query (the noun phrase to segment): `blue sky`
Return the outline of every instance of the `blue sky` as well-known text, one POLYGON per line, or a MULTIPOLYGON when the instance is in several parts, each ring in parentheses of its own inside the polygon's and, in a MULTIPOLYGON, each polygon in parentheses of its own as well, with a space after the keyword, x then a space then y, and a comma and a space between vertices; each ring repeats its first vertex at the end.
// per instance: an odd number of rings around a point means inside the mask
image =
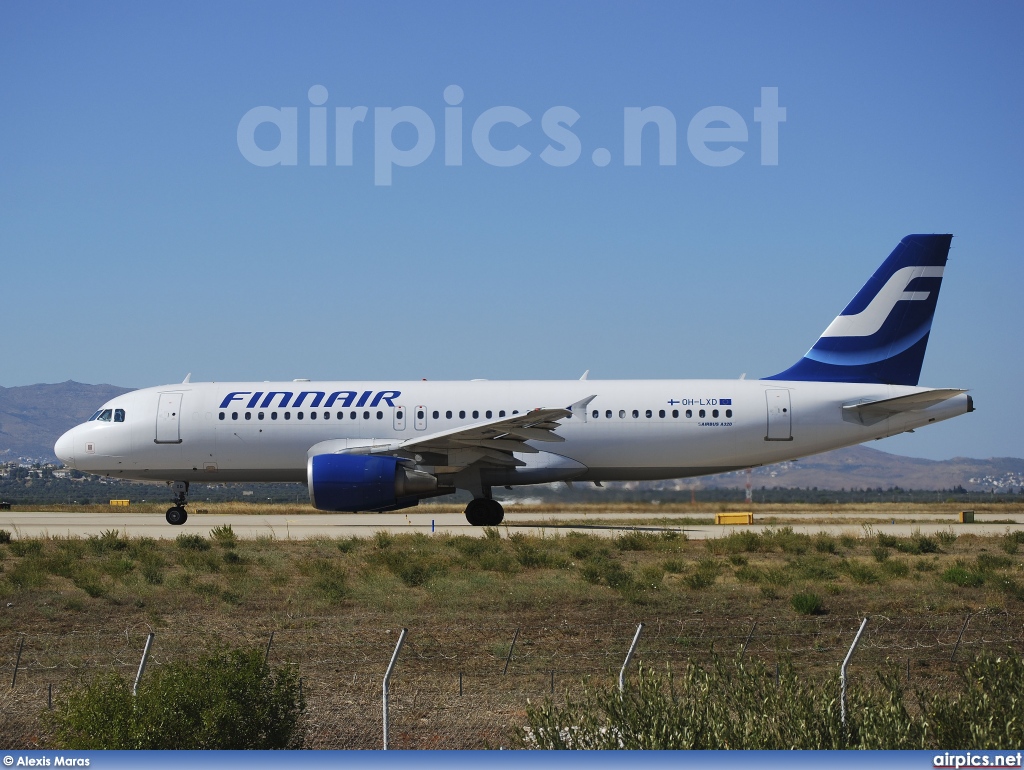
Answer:
MULTIPOLYGON (((516 3, 86 4, 38 2, 0 5, 0 303, 0 386, 73 380, 141 387, 179 380, 190 370, 196 380, 323 378, 356 379, 570 378, 590 369, 594 378, 760 377, 784 370, 804 352, 903 236, 914 231, 956 234, 922 376, 924 385, 971 387, 979 412, 875 447, 921 457, 1024 455, 1024 415, 1015 398, 1021 376, 1024 266, 1018 255, 1024 162, 1022 93, 1024 6, 1013 4, 516 3), (415 107, 436 129, 436 145, 420 163, 392 168, 391 185, 376 184, 375 161, 391 152, 375 130, 378 109, 415 107), (296 109, 296 165, 256 166, 243 155, 237 131, 244 115, 261 106, 296 109), (706 166, 686 141, 691 120, 709 106, 737 112, 749 139, 708 145, 743 150, 732 165, 706 166), (676 164, 660 166, 656 127, 644 129, 641 166, 625 166, 624 110, 662 106, 676 119, 676 164), (489 136, 495 150, 522 146, 530 155, 516 166, 497 167, 475 150, 471 132, 478 118, 495 107, 516 107, 531 119, 526 125, 497 124, 489 136), (554 106, 574 109, 580 157, 564 167, 545 163, 544 114, 554 106), (754 118, 764 88, 775 88, 787 119, 778 126, 778 165, 762 164, 761 125, 754 118), (462 88, 463 165, 445 165, 446 87, 462 88), (310 164, 310 90, 326 88, 327 164, 310 164), (360 106, 369 113, 352 131, 352 166, 335 165, 336 108, 360 106), (599 147, 611 156, 605 167, 592 160, 599 147)), ((410 125, 399 125, 388 139, 397 150, 410 150, 422 139, 410 125)), ((277 146, 277 129, 265 123, 251 136, 263 151, 277 146)))

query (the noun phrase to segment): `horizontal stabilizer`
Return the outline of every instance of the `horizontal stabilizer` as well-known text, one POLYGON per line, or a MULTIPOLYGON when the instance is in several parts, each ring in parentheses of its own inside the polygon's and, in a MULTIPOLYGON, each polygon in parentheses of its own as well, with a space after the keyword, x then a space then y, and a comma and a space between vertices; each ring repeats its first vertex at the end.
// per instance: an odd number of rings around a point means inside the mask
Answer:
POLYGON ((843 406, 843 417, 845 421, 867 426, 873 425, 894 415, 906 412, 917 411, 930 407, 966 392, 964 389, 936 389, 899 397, 843 406))

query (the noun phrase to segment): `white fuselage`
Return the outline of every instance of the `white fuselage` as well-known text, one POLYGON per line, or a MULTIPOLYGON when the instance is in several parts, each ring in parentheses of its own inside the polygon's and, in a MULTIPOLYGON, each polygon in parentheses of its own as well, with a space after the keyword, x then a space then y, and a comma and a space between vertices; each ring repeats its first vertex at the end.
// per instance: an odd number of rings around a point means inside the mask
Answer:
POLYGON ((573 380, 555 381, 186 383, 138 390, 110 400, 103 409, 122 410, 121 421, 94 419, 66 432, 55 448, 64 463, 81 471, 127 479, 202 482, 241 481, 306 481, 309 449, 325 441, 352 448, 394 442, 486 422, 540 408, 564 408, 593 396, 585 408, 557 426, 562 443, 530 442, 540 453, 516 453, 526 465, 493 472, 486 483, 501 484, 534 483, 573 479, 597 481, 663 479, 702 475, 783 461, 900 433, 969 412, 970 399, 963 393, 934 406, 894 415, 868 426, 844 418, 843 406, 927 392, 926 388, 887 385, 753 380, 573 380))

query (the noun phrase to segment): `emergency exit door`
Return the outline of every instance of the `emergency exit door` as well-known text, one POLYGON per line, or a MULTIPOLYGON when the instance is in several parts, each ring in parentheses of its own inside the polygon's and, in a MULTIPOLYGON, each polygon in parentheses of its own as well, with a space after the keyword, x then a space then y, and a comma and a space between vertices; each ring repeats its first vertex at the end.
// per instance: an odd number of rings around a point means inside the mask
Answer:
POLYGON ((180 432, 180 412, 183 393, 160 393, 157 412, 155 444, 177 444, 181 443, 180 432))
POLYGON ((771 441, 789 441, 793 439, 792 432, 792 417, 790 391, 786 389, 770 389, 766 391, 767 409, 767 433, 764 440, 771 441))

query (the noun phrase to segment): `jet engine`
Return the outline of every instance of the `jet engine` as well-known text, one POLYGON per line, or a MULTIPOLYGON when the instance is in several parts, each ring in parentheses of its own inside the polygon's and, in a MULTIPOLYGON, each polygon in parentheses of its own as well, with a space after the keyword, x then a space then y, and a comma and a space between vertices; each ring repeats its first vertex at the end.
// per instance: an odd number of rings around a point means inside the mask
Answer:
POLYGON ((373 511, 392 510, 416 505, 421 497, 436 494, 438 484, 436 476, 406 467, 400 459, 395 457, 352 454, 319 454, 309 458, 307 466, 308 489, 311 501, 316 509, 331 511, 373 511))

